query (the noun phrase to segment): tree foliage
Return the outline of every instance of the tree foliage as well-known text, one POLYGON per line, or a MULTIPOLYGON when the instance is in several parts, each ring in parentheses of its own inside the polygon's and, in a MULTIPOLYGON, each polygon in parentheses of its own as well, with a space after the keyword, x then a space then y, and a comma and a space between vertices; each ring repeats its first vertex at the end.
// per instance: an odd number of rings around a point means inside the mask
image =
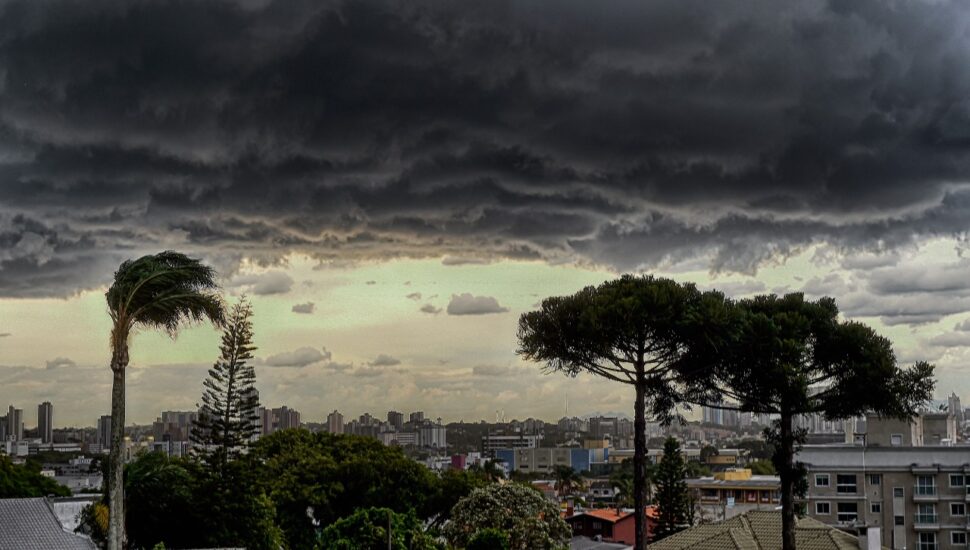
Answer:
POLYGON ((691 512, 687 485, 685 480, 686 474, 685 464, 678 441, 671 437, 666 440, 662 457, 657 469, 655 476, 658 511, 657 540, 677 532, 690 522, 690 516, 691 512))
MULTIPOLYGON (((542 363, 548 371, 574 376, 586 373, 633 386, 636 393, 634 412, 634 465, 635 507, 642 510, 646 503, 646 446, 645 431, 647 406, 654 417, 669 421, 674 404, 684 401, 698 401, 714 392, 714 384, 706 358, 715 354, 727 333, 730 320, 723 295, 716 292, 702 293, 693 285, 656 277, 627 275, 595 287, 588 287, 570 296, 546 298, 539 310, 526 313, 520 318, 518 331, 519 353, 527 359, 542 363)), ((646 547, 645 519, 639 513, 636 518, 636 548, 640 550, 646 547)))
POLYGON ((40 468, 36 463, 28 462, 23 465, 14 464, 7 455, 0 455, 0 498, 32 498, 50 496, 70 496, 70 490, 49 477, 41 475, 40 468))
POLYGON ((277 432, 254 443, 246 458, 259 473, 261 485, 276 507, 276 519, 283 531, 288 546, 295 548, 313 547, 315 538, 315 523, 325 526, 362 508, 386 507, 400 514, 413 508, 420 519, 429 519, 442 511, 435 509, 437 478, 427 468, 405 456, 399 448, 385 446, 373 438, 341 434, 313 433, 306 430, 291 429, 277 432))
POLYGON ((510 550, 557 550, 567 548, 572 531, 561 517, 557 507, 532 488, 516 483, 502 485, 494 484, 474 491, 458 503, 452 511, 452 520, 444 527, 443 531, 450 544, 459 548, 467 547, 478 532, 484 529, 496 529, 508 534, 510 550))
POLYGON ((770 460, 758 460, 750 462, 747 466, 754 475, 776 475, 777 471, 770 460))
POLYGON ((387 508, 363 508, 355 511, 352 515, 338 520, 323 529, 317 547, 321 550, 385 550, 389 548, 393 550, 443 550, 443 546, 423 531, 421 523, 412 510, 407 513, 397 513, 387 508), (390 537, 388 532, 390 526, 390 537))
POLYGON ((192 429, 191 439, 210 463, 221 469, 247 445, 256 433, 258 398, 255 389, 255 370, 247 361, 251 359, 256 348, 253 344, 252 305, 243 298, 231 308, 224 325, 219 358, 209 372, 203 384, 203 394, 198 419, 192 429))
POLYGON ((498 529, 492 528, 486 528, 478 531, 472 536, 465 550, 510 550, 509 537, 507 533, 498 529))

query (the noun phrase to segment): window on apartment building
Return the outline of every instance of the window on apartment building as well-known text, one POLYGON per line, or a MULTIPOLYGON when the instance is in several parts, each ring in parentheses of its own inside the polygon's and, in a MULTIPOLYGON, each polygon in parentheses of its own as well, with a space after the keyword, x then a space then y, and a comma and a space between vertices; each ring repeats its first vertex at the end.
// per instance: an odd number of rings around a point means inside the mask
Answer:
POLYGON ((815 502, 816 515, 827 515, 831 513, 830 506, 830 502, 815 502))
POLYGON ((938 550, 936 533, 922 532, 918 534, 918 539, 917 550, 938 550))
POLYGON ((949 474, 949 483, 950 487, 962 487, 966 485, 965 481, 965 476, 962 474, 949 474))
POLYGON ((876 514, 880 514, 881 512, 881 502, 874 502, 870 504, 870 509, 871 513, 876 514))
POLYGON ((841 502, 837 504, 837 520, 840 522, 855 522, 858 518, 858 512, 857 503, 853 502, 841 502))
POLYGON ((918 475, 916 481, 916 495, 936 495, 936 490, 935 477, 931 475, 918 475))
POLYGON ((950 535, 951 541, 951 545, 962 546, 966 546, 967 542, 967 536, 966 532, 957 531, 953 531, 950 535))
POLYGON ((950 516, 966 516, 966 503, 950 503, 950 516))
POLYGON ((879 474, 873 474, 869 475, 869 484, 872 485, 880 485, 881 483, 881 475, 879 474))
POLYGON ((890 438, 890 442, 892 446, 901 446, 903 442, 903 438, 902 434, 891 434, 890 438))
POLYGON ((837 493, 857 493, 857 476, 854 474, 837 474, 837 493))
POLYGON ((904 489, 901 487, 894 487, 893 490, 893 496, 896 498, 903 498, 904 496, 904 489))
POLYGON ((936 511, 936 506, 933 504, 920 504, 917 511, 915 523, 920 524, 933 524, 938 523, 938 517, 936 511))
POLYGON ((894 525, 899 526, 904 526, 905 524, 905 520, 904 516, 900 515, 896 515, 895 517, 894 515, 894 525))
POLYGON ((830 481, 829 474, 815 474, 815 487, 829 487, 830 481))

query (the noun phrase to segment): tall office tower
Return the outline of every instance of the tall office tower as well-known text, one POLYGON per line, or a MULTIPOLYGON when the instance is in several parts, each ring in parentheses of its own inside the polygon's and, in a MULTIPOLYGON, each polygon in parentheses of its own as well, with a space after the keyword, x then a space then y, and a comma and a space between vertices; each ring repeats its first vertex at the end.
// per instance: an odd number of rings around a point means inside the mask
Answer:
POLYGON ((278 409, 274 409, 274 411, 278 416, 279 429, 298 428, 301 426, 301 416, 299 412, 286 406, 282 406, 278 409))
POLYGON ((8 439, 19 440, 23 439, 23 409, 15 409, 11 404, 8 409, 7 420, 7 433, 8 439))
POLYGON ((409 418, 410 423, 420 423, 424 421, 424 412, 420 411, 410 413, 409 418))
POLYGON ((101 447, 103 451, 111 448, 111 415, 104 415, 99 418, 97 425, 97 442, 101 447))
POLYGON ((960 398, 953 392, 948 398, 948 411, 953 414, 957 422, 962 422, 964 419, 964 412, 962 407, 960 398))
POLYGON ((50 402, 43 402, 38 407, 38 431, 43 443, 51 443, 53 440, 53 429, 52 425, 53 407, 50 402))
POLYGON ((343 419, 343 415, 336 410, 335 410, 327 416, 327 426, 328 432, 335 434, 339 434, 343 433, 344 428, 343 419))
POLYGON ((403 429, 404 419, 404 414, 396 411, 388 411, 387 416, 387 420, 390 425, 399 431, 403 429))

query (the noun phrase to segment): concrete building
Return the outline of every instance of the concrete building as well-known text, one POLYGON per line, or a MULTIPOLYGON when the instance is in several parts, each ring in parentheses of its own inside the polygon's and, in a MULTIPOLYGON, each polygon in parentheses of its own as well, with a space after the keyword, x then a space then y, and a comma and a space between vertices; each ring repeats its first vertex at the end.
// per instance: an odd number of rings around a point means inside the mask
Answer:
POLYGON ((336 410, 335 410, 327 416, 327 431, 333 434, 340 434, 344 433, 344 428, 343 415, 336 410))
POLYGON ((192 427, 198 419, 199 413, 196 411, 163 411, 153 424, 153 436, 156 442, 171 441, 190 441, 192 427))
MULTIPOLYGON (((895 550, 913 549, 936 550, 965 549, 967 545, 968 515, 968 496, 967 481, 970 474, 970 447, 878 445, 806 446, 796 458, 807 466, 809 485, 807 511, 809 516, 831 526, 878 527, 885 545, 895 550)), ((879 430, 880 441, 885 435, 896 440, 897 436, 912 437, 910 433, 879 430)))
POLYGON ((543 473, 553 472, 557 466, 568 466, 579 472, 590 471, 595 463, 606 463, 609 453, 609 448, 593 449, 569 448, 562 447, 544 448, 534 448, 522 447, 520 448, 499 449, 494 451, 495 458, 506 464, 510 471, 518 470, 524 473, 538 472, 543 473))
POLYGON ((390 426, 394 428, 394 430, 399 431, 403 429, 404 423, 404 417, 403 413, 395 411, 388 411, 387 416, 387 421, 390 426))
POLYGON ((15 409, 13 405, 10 405, 6 417, 6 427, 5 440, 9 440, 18 441, 23 439, 23 409, 15 409))
POLYGON ((722 520, 754 510, 772 510, 781 503, 779 476, 753 475, 750 469, 733 469, 715 473, 711 476, 687 480, 688 487, 695 495, 701 517, 707 520, 722 520))
POLYGON ((528 448, 538 448, 542 439, 542 435, 534 435, 516 434, 512 435, 496 434, 494 435, 490 434, 482 437, 482 446, 481 450, 484 455, 492 457, 496 450, 505 449, 528 448))
POLYGON ((53 405, 49 402, 43 402, 38 407, 38 435, 41 439, 42 443, 53 443, 53 405))
POLYGON ((960 398, 954 392, 947 398, 948 406, 948 412, 954 415, 957 423, 961 423, 965 420, 964 411, 962 407, 960 398))
POLYGON ((424 412, 420 411, 416 411, 409 414, 409 422, 413 424, 422 423, 425 419, 424 412))
POLYGON ((111 415, 102 415, 97 422, 97 444, 100 448, 100 452, 107 452, 111 447, 111 415))
POLYGON ((423 447, 443 449, 447 447, 446 428, 441 423, 440 417, 436 423, 427 422, 418 428, 419 440, 419 445, 423 447))

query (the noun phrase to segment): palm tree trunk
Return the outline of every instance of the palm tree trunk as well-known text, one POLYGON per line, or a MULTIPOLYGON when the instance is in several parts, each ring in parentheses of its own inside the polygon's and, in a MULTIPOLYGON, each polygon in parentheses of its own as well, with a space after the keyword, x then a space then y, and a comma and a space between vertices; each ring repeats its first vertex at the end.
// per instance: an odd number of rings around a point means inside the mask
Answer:
POLYGON ((645 550, 647 543, 647 530, 645 512, 645 508, 647 500, 646 471, 645 403, 645 382, 640 375, 637 380, 636 391, 634 431, 635 452, 634 457, 634 505, 635 527, 635 550, 645 550))
POLYGON ((112 391, 111 424, 109 466, 108 493, 110 506, 108 544, 108 550, 123 550, 125 537, 124 494, 124 440, 125 406, 125 371, 129 361, 127 339, 123 338, 113 346, 111 366, 113 376, 112 391))
POLYGON ((781 466, 780 471, 780 477, 782 493, 782 550, 795 550, 794 478, 795 474, 793 465, 794 443, 794 437, 792 429, 792 414, 782 412, 780 422, 780 447, 777 451, 780 455, 781 466))

